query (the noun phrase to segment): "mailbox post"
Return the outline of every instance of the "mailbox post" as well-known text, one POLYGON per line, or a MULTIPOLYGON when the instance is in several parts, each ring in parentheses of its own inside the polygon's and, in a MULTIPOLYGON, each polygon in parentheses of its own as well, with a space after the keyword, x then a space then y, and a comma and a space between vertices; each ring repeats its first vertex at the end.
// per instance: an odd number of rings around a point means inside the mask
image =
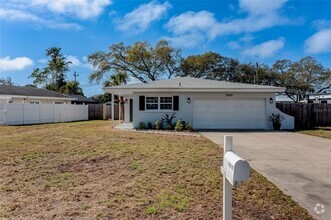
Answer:
POLYGON ((246 181, 249 177, 249 172, 250 168, 248 162, 240 157, 232 151, 233 145, 233 137, 225 134, 224 139, 224 150, 223 165, 221 169, 223 176, 223 220, 232 220, 232 187, 240 184, 241 181, 246 181))

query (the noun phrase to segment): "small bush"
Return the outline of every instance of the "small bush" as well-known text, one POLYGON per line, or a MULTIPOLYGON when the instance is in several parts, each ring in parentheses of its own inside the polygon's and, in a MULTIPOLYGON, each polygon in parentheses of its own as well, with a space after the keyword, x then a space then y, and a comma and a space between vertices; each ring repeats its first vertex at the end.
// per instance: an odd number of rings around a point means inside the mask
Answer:
POLYGON ((166 125, 166 130, 172 130, 173 129, 173 125, 169 124, 166 125))
POLYGON ((188 123, 186 127, 187 127, 187 128, 190 132, 194 132, 194 128, 192 127, 191 123, 188 123))
POLYGON ((155 122, 155 126, 156 130, 161 130, 162 128, 162 121, 160 120, 158 120, 155 122))
POLYGON ((153 129, 153 125, 152 122, 148 122, 147 125, 148 130, 149 129, 153 129))
POLYGON ((146 124, 144 122, 140 122, 138 128, 139 130, 143 130, 146 129, 146 124))
POLYGON ((183 121, 180 119, 178 119, 176 125, 175 126, 175 130, 178 131, 183 131, 184 127, 183 125, 183 121))

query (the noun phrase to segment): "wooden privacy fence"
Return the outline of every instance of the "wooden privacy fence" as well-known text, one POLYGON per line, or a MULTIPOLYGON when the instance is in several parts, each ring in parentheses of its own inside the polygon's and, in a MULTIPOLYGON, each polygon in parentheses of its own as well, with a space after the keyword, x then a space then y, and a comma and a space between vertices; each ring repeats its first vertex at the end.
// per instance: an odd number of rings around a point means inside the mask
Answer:
MULTIPOLYGON (((106 120, 111 119, 111 105, 101 104, 89 104, 89 120, 106 120)), ((114 119, 117 120, 119 119, 119 105, 115 103, 114 108, 114 119)), ((121 109, 122 111, 121 116, 121 120, 124 120, 124 106, 122 103, 121 109)))
POLYGON ((320 126, 331 126, 331 104, 320 104, 310 103, 308 104, 304 103, 277 103, 276 105, 279 110, 285 113, 294 117, 295 117, 295 129, 298 130, 302 130, 314 128, 320 126))
POLYGON ((26 103, 22 104, 18 103, 9 103, 1 104, 0 102, 0 125, 21 125, 34 124, 51 123, 64 122, 77 121, 88 120, 88 106, 82 105, 60 104, 34 104, 26 103))

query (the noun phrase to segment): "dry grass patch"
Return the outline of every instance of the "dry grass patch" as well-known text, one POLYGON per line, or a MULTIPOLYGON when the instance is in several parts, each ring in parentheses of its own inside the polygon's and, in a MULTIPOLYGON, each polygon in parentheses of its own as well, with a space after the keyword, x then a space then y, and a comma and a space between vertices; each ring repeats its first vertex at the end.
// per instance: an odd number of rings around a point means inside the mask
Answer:
MULTIPOLYGON (((152 219, 156 218, 161 219, 216 219, 221 217, 222 178, 219 168, 222 155, 219 147, 203 137, 176 136, 149 134, 111 130, 108 122, 100 121, 14 127, 0 127, 0 218, 71 218, 152 219)), ((234 219, 311 219, 307 212, 259 174, 253 171, 249 182, 235 190, 234 219)))
POLYGON ((310 130, 300 131, 300 133, 310 135, 326 138, 331 139, 331 127, 322 127, 318 128, 314 130, 310 130))

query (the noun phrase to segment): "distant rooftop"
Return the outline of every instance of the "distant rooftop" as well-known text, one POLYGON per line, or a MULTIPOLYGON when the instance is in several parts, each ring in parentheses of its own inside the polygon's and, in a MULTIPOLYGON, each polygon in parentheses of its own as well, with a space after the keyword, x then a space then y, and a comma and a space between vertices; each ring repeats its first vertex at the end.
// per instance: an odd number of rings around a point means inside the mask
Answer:
POLYGON ((4 85, 0 85, 0 95, 17 96, 27 96, 46 97, 62 98, 66 98, 70 99, 70 97, 64 95, 56 92, 45 89, 38 88, 30 85, 24 86, 14 86, 4 85))
POLYGON ((68 94, 68 96, 75 99, 75 101, 80 102, 92 103, 96 103, 98 102, 94 100, 81 95, 75 94, 68 94))

